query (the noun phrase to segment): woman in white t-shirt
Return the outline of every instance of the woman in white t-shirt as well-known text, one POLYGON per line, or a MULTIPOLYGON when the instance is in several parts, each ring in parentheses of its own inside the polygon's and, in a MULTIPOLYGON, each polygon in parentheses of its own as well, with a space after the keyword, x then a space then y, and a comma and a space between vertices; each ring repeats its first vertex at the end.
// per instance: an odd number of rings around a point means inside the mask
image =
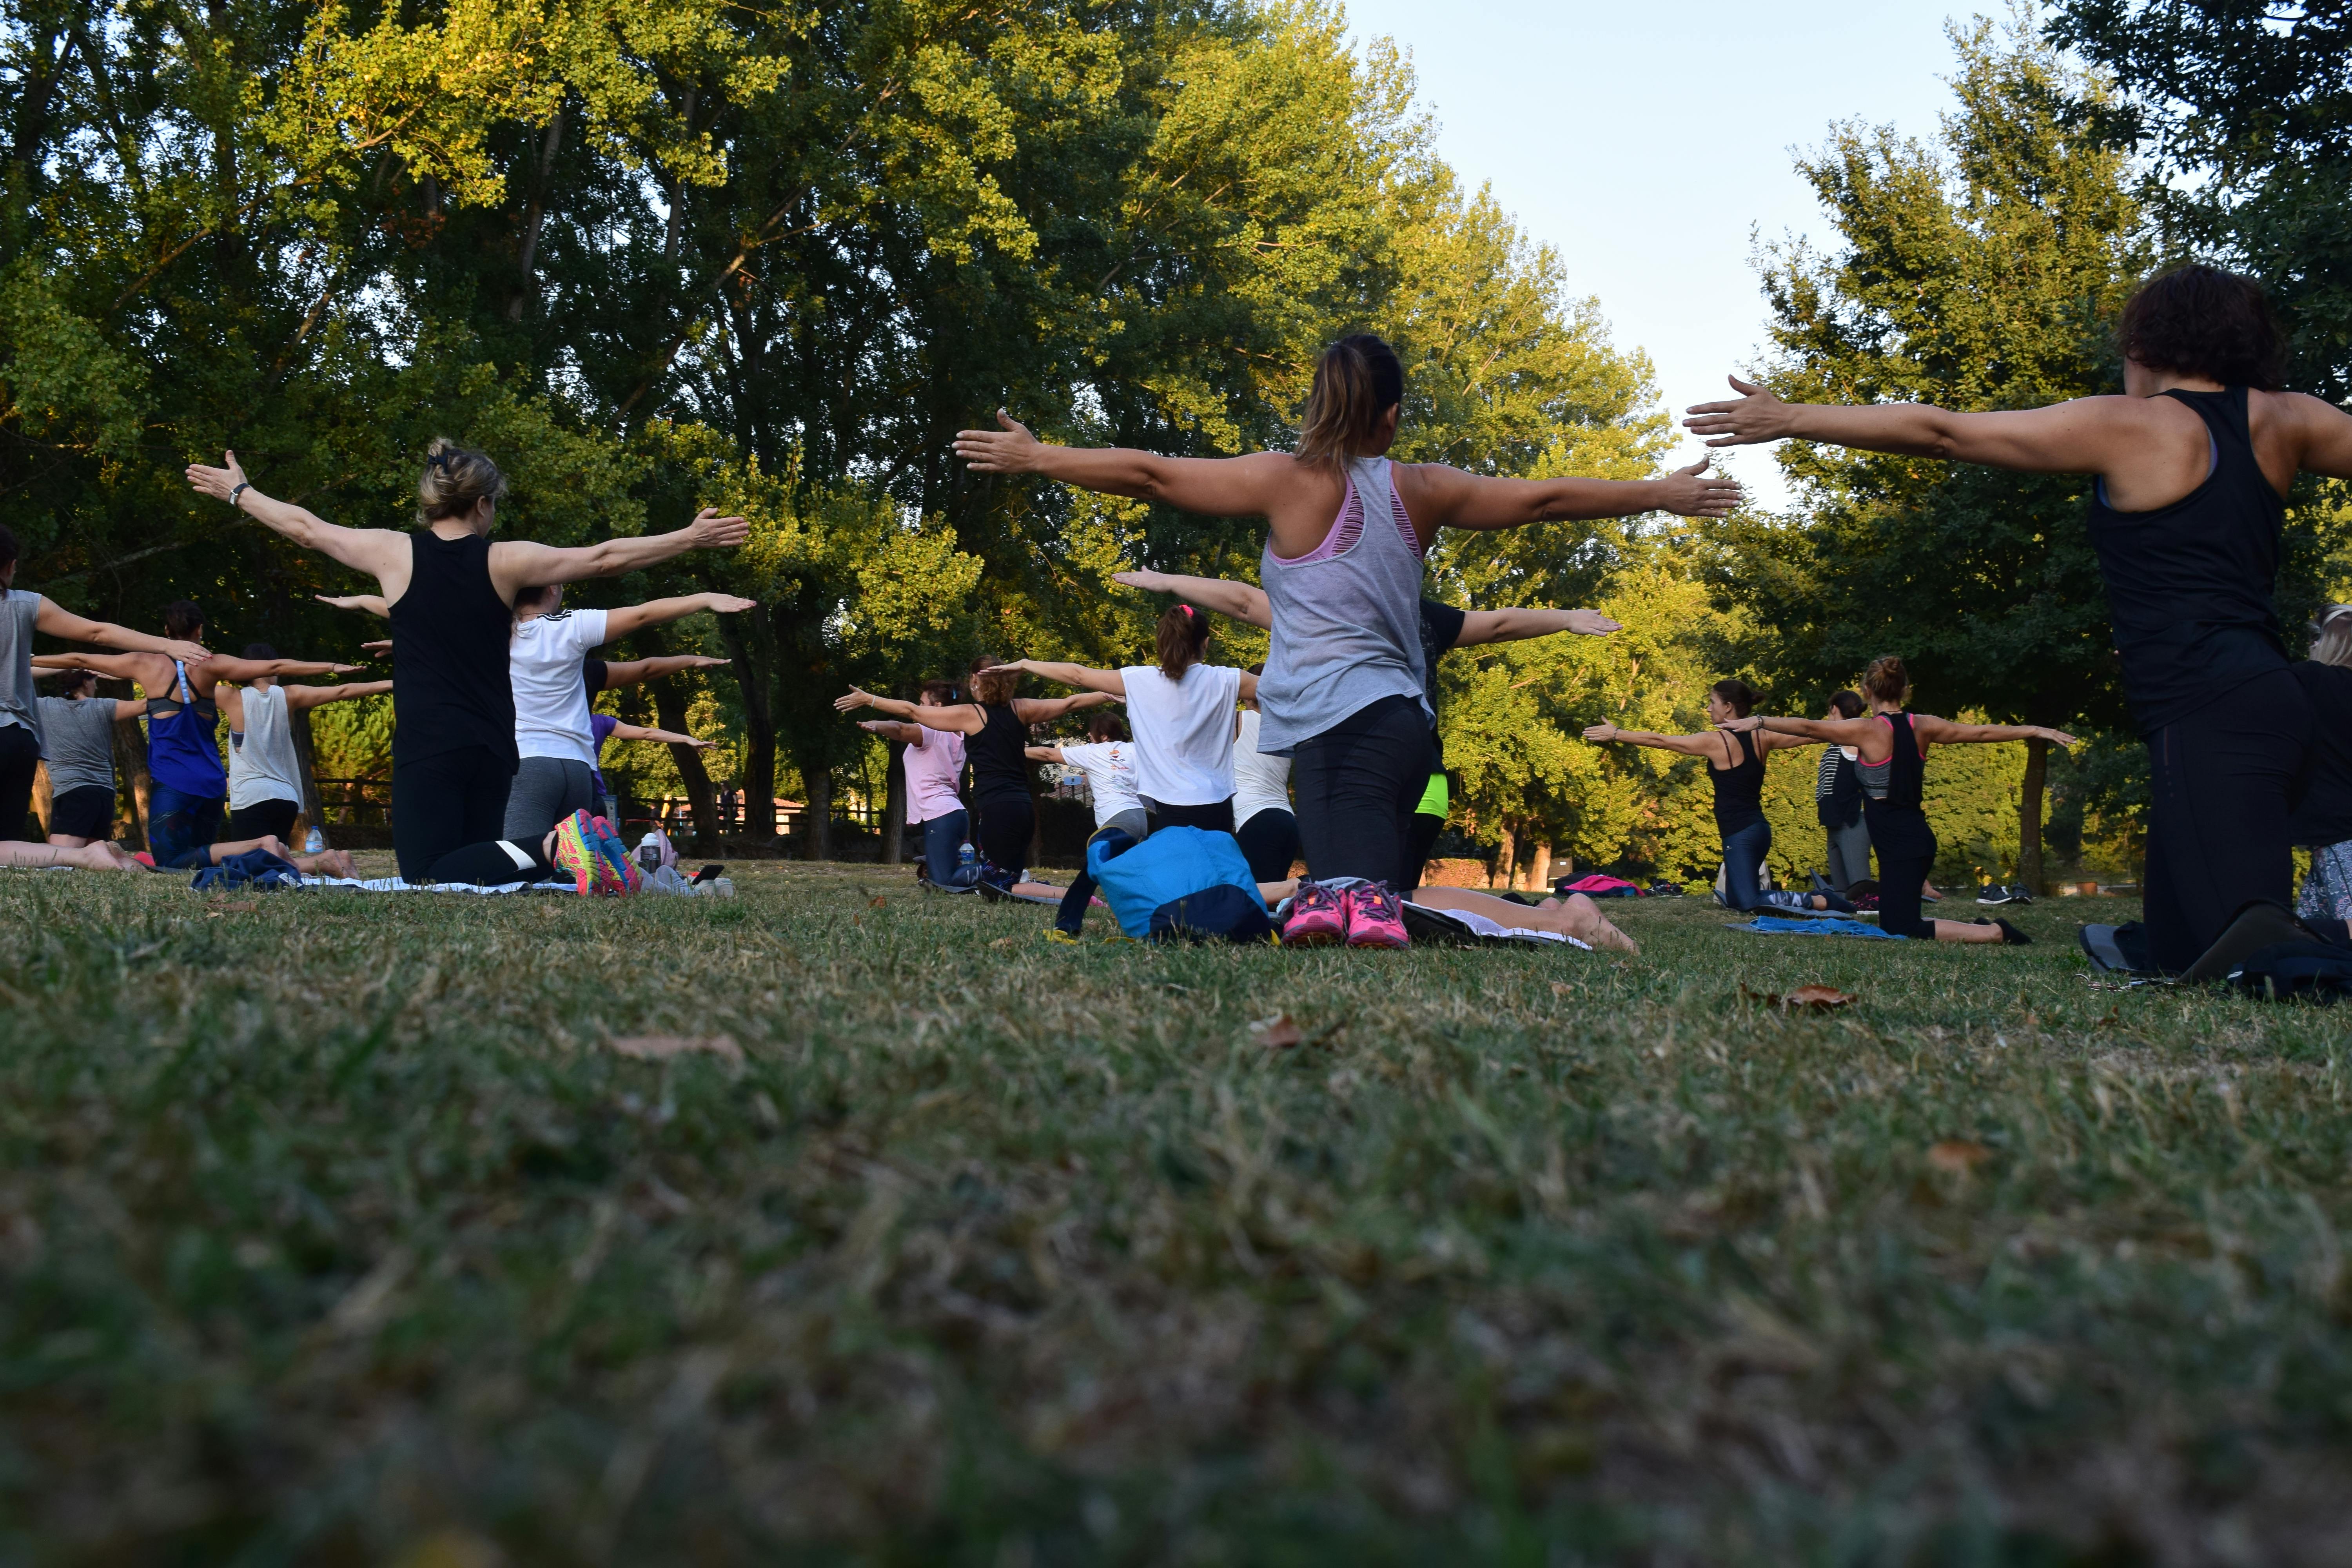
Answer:
POLYGON ((556 584, 517 591, 509 660, 519 761, 508 798, 502 837, 510 841, 534 842, 576 810, 596 811, 595 771, 597 756, 582 665, 592 649, 645 628, 705 611, 726 614, 753 609, 754 601, 729 595, 709 593, 657 600, 614 610, 562 609, 562 588, 556 584))
MULTIPOLYGON (((1293 864, 1302 857, 1301 840, 1289 790, 1291 758, 1286 755, 1267 755, 1258 751, 1261 714, 1255 699, 1244 699, 1234 749, 1235 836, 1255 879, 1263 884, 1289 879, 1293 864)), ((1263 666, 1252 665, 1249 674, 1260 674, 1263 666)))
POLYGON ((1155 632, 1158 664, 1106 670, 1064 662, 1022 660, 997 667, 1124 699, 1133 731, 1138 794, 1152 831, 1180 825, 1231 833, 1234 829, 1235 701, 1255 699, 1258 677, 1249 671, 1203 663, 1211 629, 1206 616, 1189 604, 1178 604, 1161 615, 1155 632))
MULTIPOLYGON (((1135 748, 1118 716, 1097 711, 1088 721, 1087 744, 1031 746, 1024 752, 1030 761, 1058 763, 1077 768, 1087 781, 1096 826, 1087 844, 1116 830, 1138 841, 1149 836, 1150 822, 1139 792, 1135 748)), ((1082 867, 1065 894, 1055 921, 1055 933, 1074 939, 1080 933, 1086 911, 1097 885, 1082 867)))

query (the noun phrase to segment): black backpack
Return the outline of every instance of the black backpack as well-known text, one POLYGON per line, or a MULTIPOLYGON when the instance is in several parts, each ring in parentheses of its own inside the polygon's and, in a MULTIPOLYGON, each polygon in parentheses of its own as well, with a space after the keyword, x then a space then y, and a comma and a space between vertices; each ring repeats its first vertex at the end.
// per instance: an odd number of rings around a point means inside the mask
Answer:
POLYGON ((2328 1005, 2352 993, 2352 949, 2322 941, 2296 940, 2267 945, 2250 955, 2226 976, 2229 982, 2240 994, 2263 1000, 2304 1000, 2328 1005))

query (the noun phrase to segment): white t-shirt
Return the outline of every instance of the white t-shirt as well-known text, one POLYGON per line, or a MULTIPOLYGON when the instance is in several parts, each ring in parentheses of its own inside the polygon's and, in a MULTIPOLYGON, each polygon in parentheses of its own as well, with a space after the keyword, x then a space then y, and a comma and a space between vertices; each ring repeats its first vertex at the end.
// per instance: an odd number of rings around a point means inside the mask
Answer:
POLYGON ((1269 809, 1286 811, 1293 809, 1288 789, 1291 760, 1288 756, 1266 755, 1256 750, 1262 715, 1254 708, 1240 713, 1240 731, 1234 747, 1233 766, 1236 787, 1234 801, 1234 826, 1237 829, 1254 816, 1269 809))
POLYGON ((594 768, 597 761, 590 730, 591 716, 582 667, 585 655, 607 640, 607 612, 586 608, 539 616, 517 625, 510 642, 509 667, 516 717, 518 755, 574 760, 594 768))
POLYGON ((1065 745, 1059 748, 1066 763, 1077 769, 1087 777, 1097 827, 1102 826, 1122 812, 1143 811, 1139 793, 1134 748, 1130 742, 1111 742, 1076 745, 1065 745))
POLYGON ((1156 666, 1129 667, 1120 670, 1134 741, 1139 794, 1146 799, 1170 805, 1208 805, 1229 800, 1235 791, 1233 761, 1234 721, 1241 671, 1234 668, 1195 665, 1187 669, 1181 680, 1170 681, 1156 666))

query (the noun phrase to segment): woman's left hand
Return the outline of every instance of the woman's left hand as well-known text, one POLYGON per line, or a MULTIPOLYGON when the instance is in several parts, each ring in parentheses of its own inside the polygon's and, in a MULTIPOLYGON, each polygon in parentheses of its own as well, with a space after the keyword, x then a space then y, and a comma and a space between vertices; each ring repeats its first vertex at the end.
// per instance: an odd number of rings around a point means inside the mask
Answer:
POLYGON ((835 700, 834 705, 836 711, 845 713, 873 703, 874 698, 863 689, 853 688, 848 694, 835 700))
POLYGON ((1604 636, 1622 628, 1622 624, 1597 611, 1589 609, 1576 609, 1567 612, 1568 628, 1574 635, 1604 636))
POLYGON ((2071 748, 2080 743, 2075 736, 2062 731, 2043 727, 2040 731, 2042 739, 2063 747, 2071 748))
POLYGON ((1717 730, 1729 732, 1751 732, 1760 730, 1766 721, 1764 716, 1753 714, 1721 721, 1715 726, 1717 730))

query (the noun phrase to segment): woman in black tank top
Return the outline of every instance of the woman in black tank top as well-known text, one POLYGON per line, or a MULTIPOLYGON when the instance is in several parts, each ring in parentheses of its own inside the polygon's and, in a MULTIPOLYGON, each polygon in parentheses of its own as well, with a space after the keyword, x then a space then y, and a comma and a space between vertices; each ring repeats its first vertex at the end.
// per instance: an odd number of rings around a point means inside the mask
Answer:
MULTIPOLYGON (((1801 742, 1765 732, 1730 733, 1724 727, 1751 712, 1757 698, 1746 682, 1728 678, 1713 685, 1706 700, 1706 713, 1715 730, 1697 735, 1675 735, 1623 730, 1611 723, 1590 727, 1582 732, 1587 742, 1626 743, 1706 758, 1713 793, 1715 816, 1723 844, 1722 896, 1727 907, 1742 911, 1788 904, 1788 898, 1765 893, 1761 873, 1771 845, 1771 831, 1759 805, 1766 752, 1801 742)), ((1817 895, 1795 895, 1805 908, 1832 908, 1838 902, 1817 895)))
POLYGON ((499 840, 516 752, 508 646, 517 590, 620 574, 657 563, 694 548, 733 548, 749 536, 745 521, 706 509, 684 530, 568 549, 489 538, 507 482, 487 455, 438 438, 431 444, 418 488, 420 529, 415 533, 337 527, 296 506, 264 496, 248 483, 232 451, 224 468, 192 464, 186 471, 193 488, 246 511, 275 531, 378 579, 394 631, 395 672, 393 828, 400 875, 410 881, 428 880, 441 858, 467 846, 499 840))
POLYGON ((1696 406, 1687 426, 1719 447, 1793 437, 1871 450, 1965 460, 2019 469, 2096 475, 2088 528, 2101 562, 2127 699, 2149 752, 2152 787, 2145 899, 2147 947, 2158 968, 2185 972, 2248 902, 2286 906, 2290 889, 2289 806, 2313 725, 2309 700, 2291 673, 2273 605, 2284 498, 2298 472, 2352 479, 2352 416, 2317 398, 2281 391, 2285 344, 2258 283, 2207 267, 2176 268, 2145 285, 2125 308, 2118 328, 2125 395, 2079 399, 2043 409, 1958 414, 1925 405, 1831 406, 1790 405, 1735 378, 1740 399, 1696 406))
POLYGON ((918 718, 913 703, 878 697, 856 688, 834 704, 844 714, 868 706, 897 719, 966 736, 966 754, 972 774, 972 807, 977 822, 973 839, 986 863, 981 887, 997 892, 1019 879, 1026 865, 1035 821, 1027 756, 1030 726, 1052 721, 1072 712, 1107 705, 1115 700, 1101 692, 1085 692, 1049 700, 1015 697, 1020 673, 992 668, 1005 661, 984 654, 972 661, 968 679, 971 701, 949 708, 926 707, 918 718))
POLYGON ((1888 933, 1913 939, 2024 944, 2030 940, 2004 919, 1971 922, 1924 919, 1919 912, 1923 891, 1938 847, 1923 809, 1924 762, 1929 744, 2001 743, 2037 738, 2069 747, 2074 737, 2045 727, 1964 724, 1904 710, 1910 685, 1905 664, 1899 658, 1882 657, 1871 664, 1861 686, 1872 710, 1859 718, 1822 721, 1761 716, 1734 721, 1734 727, 1857 748, 1864 798, 1864 812, 1878 868, 1879 924, 1888 933))

